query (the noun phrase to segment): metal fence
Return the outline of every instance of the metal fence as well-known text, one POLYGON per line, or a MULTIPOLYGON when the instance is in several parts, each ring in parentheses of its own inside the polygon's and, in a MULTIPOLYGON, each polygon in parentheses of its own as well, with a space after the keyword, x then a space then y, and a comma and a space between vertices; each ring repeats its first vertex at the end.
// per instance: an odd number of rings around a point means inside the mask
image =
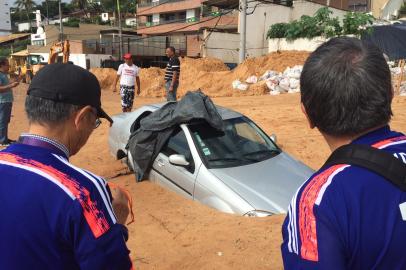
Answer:
MULTIPOLYGON (((185 55, 187 49, 186 36, 163 36, 145 37, 127 38, 123 38, 123 45, 124 53, 128 52, 132 54, 137 57, 148 57, 165 56, 165 51, 167 47, 172 46, 176 49, 179 54, 185 55)), ((119 42, 118 38, 115 40, 108 39, 102 40, 89 40, 85 41, 86 47, 93 49, 96 53, 109 54, 118 57, 119 55, 119 42)))

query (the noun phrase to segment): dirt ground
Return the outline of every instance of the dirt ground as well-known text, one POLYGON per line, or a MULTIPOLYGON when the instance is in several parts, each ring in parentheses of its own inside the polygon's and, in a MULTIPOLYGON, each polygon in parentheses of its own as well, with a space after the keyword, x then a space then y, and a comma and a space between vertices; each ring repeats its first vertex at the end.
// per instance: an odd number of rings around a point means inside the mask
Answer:
MULTIPOLYGON (((124 165, 117 161, 109 154, 107 141, 109 129, 107 122, 103 122, 101 126, 94 131, 87 144, 82 151, 71 159, 74 164, 92 171, 130 190, 134 200, 135 223, 129 225, 130 235, 128 246, 131 251, 131 257, 137 269, 283 269, 280 252, 282 215, 265 218, 248 218, 219 213, 200 204, 183 198, 148 182, 136 183, 132 175, 126 175, 127 171, 124 165)), ((309 129, 299 107, 299 94, 275 95, 213 98, 215 103, 234 109, 247 115, 269 134, 276 133, 281 148, 316 170, 327 157, 329 152, 327 145, 317 131, 309 129)), ((27 122, 23 109, 26 85, 20 85, 15 92, 16 99, 13 109, 13 115, 10 126, 10 137, 14 139, 23 131, 27 129, 27 122)), ((394 116, 391 127, 400 131, 406 132, 406 97, 396 97, 393 103, 394 116)), ((120 112, 120 99, 118 94, 107 91, 102 91, 103 106, 108 113, 112 115, 120 112)), ((135 102, 135 107, 150 103, 162 102, 163 98, 150 98, 140 97, 135 102)))

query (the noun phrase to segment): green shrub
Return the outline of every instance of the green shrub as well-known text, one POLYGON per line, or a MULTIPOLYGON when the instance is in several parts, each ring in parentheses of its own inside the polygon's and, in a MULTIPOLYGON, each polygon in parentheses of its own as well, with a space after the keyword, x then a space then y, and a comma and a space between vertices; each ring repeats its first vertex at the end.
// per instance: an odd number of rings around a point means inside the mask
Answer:
POLYGON ((374 20, 373 16, 369 14, 356 12, 348 12, 345 16, 343 20, 343 31, 345 35, 350 35, 348 34, 357 35, 361 35, 372 30, 371 29, 370 27, 374 20))
POLYGON ((286 36, 286 32, 289 26, 289 24, 285 23, 276 23, 278 24, 273 24, 269 29, 267 34, 267 38, 283 38, 286 36))
POLYGON ((342 35, 347 35, 351 34, 356 35, 361 35, 367 32, 371 31, 370 25, 371 25, 374 19, 371 15, 363 13, 353 12, 348 12, 345 16, 341 25, 339 18, 338 17, 332 18, 331 16, 333 12, 326 7, 321 8, 312 16, 303 15, 299 20, 295 20, 290 23, 280 23, 272 25, 269 29, 267 34, 267 38, 285 38, 288 40, 294 40, 300 38, 306 38, 310 39, 319 36, 329 38, 342 35))

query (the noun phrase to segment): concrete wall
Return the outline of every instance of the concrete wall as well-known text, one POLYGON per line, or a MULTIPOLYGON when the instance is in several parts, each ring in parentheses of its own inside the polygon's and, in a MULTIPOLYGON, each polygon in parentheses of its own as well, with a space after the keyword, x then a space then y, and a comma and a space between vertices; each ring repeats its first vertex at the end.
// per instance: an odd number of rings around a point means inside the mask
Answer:
POLYGON ((278 39, 269 39, 269 47, 268 52, 270 53, 278 51, 292 50, 307 51, 311 52, 313 51, 328 39, 321 37, 317 37, 312 39, 311 40, 302 38, 292 41, 288 41, 284 38, 278 39))
POLYGON ((209 33, 206 29, 203 35, 203 39, 206 40, 202 47, 202 57, 213 57, 221 59, 224 63, 238 63, 239 55, 238 51, 239 45, 239 39, 240 35, 237 33, 230 33, 212 32, 208 38, 206 38, 209 33))
POLYGON ((19 23, 17 27, 18 27, 18 32, 29 31, 31 26, 31 23, 27 22, 23 23, 19 23))
POLYGON ((101 67, 101 61, 103 60, 110 59, 111 55, 97 54, 87 54, 86 57, 90 62, 90 67, 88 68, 94 68, 101 67))
MULTIPOLYGON (((73 62, 74 64, 86 69, 87 67, 87 61, 88 59, 90 64, 89 68, 98 67, 100 67, 100 61, 105 59, 109 59, 111 55, 91 54, 70 54, 69 61, 73 62)), ((31 53, 36 55, 40 55, 44 58, 43 62, 48 62, 49 54, 47 53, 31 53)), ((59 55, 62 56, 62 54, 59 55)))
MULTIPOLYGON (((255 57, 268 53, 268 41, 266 37, 269 27, 275 23, 288 22, 299 19, 303 15, 313 15, 320 8, 325 7, 319 4, 305 1, 294 1, 294 4, 292 8, 270 4, 259 4, 252 15, 247 16, 247 57, 255 57)), ((332 8, 330 8, 333 12, 333 16, 341 18, 345 15, 346 11, 332 8)), ((253 7, 258 3, 256 2, 249 4, 249 7, 253 7)), ((248 13, 254 9, 248 8, 248 13)))
POLYGON ((399 11, 400 7, 406 2, 403 0, 389 0, 383 7, 382 9, 379 17, 382 19, 389 20, 397 18, 398 14, 399 16, 399 11))
POLYGON ((11 25, 10 12, 10 8, 14 2, 6 0, 0 0, 0 32, 1 32, 5 34, 10 34, 11 32, 11 25))

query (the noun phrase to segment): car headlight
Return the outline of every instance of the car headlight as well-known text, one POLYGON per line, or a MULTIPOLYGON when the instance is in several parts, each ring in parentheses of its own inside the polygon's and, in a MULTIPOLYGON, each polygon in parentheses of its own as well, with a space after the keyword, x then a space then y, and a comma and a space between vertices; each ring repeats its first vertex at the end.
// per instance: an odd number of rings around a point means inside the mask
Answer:
POLYGON ((265 217, 273 215, 273 213, 265 211, 259 210, 252 210, 254 211, 246 212, 248 213, 244 214, 244 216, 253 217, 265 217))

